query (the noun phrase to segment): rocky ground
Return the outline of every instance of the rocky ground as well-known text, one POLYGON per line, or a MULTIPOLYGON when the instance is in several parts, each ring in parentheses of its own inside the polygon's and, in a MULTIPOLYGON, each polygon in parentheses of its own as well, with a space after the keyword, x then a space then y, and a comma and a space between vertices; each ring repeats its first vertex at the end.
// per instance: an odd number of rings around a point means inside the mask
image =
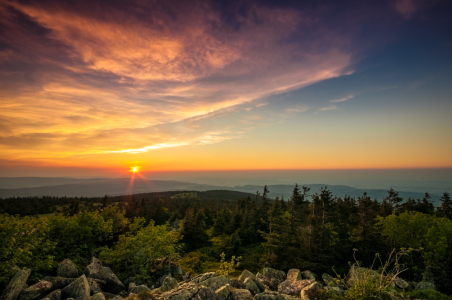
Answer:
MULTIPOLYGON (((351 268, 346 280, 340 281, 327 274, 323 274, 321 278, 312 272, 307 270, 303 272, 297 269, 290 269, 287 274, 282 271, 269 268, 264 268, 262 273, 253 274, 245 269, 237 280, 225 275, 219 275, 214 272, 201 274, 193 278, 187 274, 178 265, 169 263, 164 273, 156 282, 154 286, 136 285, 131 277, 122 283, 109 267, 103 266, 100 260, 93 258, 81 277, 71 260, 67 259, 59 263, 57 270, 57 276, 53 277, 48 276, 32 286, 27 285, 30 269, 17 269, 15 275, 1 295, 0 300, 121 300, 128 298, 127 300, 144 300, 140 295, 147 295, 147 299, 171 300, 295 300, 295 298, 305 300, 313 300, 318 291, 322 289, 329 290, 339 295, 344 295, 349 287, 364 274, 370 274, 379 275, 374 271, 362 268, 351 268)), ((397 277, 393 283, 394 287, 405 290, 421 289, 436 289, 434 282, 426 276, 424 281, 419 283, 409 282, 397 277)))

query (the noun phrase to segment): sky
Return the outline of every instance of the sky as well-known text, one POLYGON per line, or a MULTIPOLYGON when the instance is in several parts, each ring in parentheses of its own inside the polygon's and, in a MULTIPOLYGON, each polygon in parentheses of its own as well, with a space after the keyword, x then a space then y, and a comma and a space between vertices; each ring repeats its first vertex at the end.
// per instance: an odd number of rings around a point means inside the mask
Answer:
POLYGON ((452 168, 452 37, 452 2, 432 0, 348 1, 150 1, 136 0, 18 1, 0 0, 0 176, 120 176, 135 166, 142 172, 233 170, 415 169, 452 168))

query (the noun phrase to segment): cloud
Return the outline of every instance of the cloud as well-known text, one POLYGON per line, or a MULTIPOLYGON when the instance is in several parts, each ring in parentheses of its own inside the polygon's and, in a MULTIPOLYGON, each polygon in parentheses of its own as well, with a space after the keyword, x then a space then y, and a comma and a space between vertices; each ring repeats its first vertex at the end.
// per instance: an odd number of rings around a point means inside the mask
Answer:
POLYGON ((337 99, 330 100, 331 103, 339 103, 344 102, 353 98, 354 98, 355 95, 351 94, 353 95, 348 95, 348 96, 337 99))
POLYGON ((332 110, 336 110, 339 108, 335 105, 330 105, 332 106, 324 107, 323 107, 318 110, 323 111, 332 110))

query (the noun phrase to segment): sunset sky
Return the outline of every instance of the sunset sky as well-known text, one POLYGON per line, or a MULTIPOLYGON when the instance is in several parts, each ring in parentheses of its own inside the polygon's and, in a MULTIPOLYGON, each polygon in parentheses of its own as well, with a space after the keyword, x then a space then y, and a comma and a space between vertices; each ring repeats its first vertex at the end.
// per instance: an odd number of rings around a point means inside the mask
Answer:
POLYGON ((452 1, 414 0, 382 1, 151 1, 134 0, 130 1, 16 1, 0 0, 0 176, 79 175, 121 175, 135 165, 144 171, 199 170, 423 168, 452 168, 452 1))

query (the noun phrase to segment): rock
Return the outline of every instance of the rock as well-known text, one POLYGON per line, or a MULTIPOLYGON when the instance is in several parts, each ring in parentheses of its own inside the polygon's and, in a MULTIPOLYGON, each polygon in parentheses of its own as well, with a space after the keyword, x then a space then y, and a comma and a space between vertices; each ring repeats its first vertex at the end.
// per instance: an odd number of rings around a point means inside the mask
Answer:
POLYGON ((278 292, 283 293, 281 294, 292 295, 297 294, 295 289, 292 286, 292 282, 288 280, 286 280, 284 281, 278 285, 278 292))
POLYGON ((58 277, 47 276, 43 278, 43 280, 48 281, 52 283, 52 289, 61 289, 67 286, 77 279, 73 278, 67 278, 56 276, 58 277))
POLYGON ((105 296, 101 293, 97 293, 95 294, 88 299, 90 300, 106 300, 105 296))
POLYGON ((43 298, 41 299, 44 300, 61 300, 61 290, 58 289, 54 291, 49 294, 43 298))
POLYGON ((314 300, 318 290, 322 288, 322 285, 316 281, 308 286, 303 288, 300 294, 302 300, 314 300))
POLYGON ((18 270, 14 276, 3 291, 0 297, 0 300, 16 300, 18 297, 20 293, 24 288, 31 272, 31 270, 25 268, 21 270, 18 270))
POLYGON ((102 292, 102 293, 106 300, 113 299, 116 297, 117 297, 117 295, 110 293, 106 292, 102 292))
POLYGON ((398 288, 403 289, 408 291, 411 290, 411 285, 406 281, 399 277, 395 277, 393 282, 398 288))
POLYGON ((313 280, 311 279, 317 280, 318 276, 314 273, 309 270, 306 270, 301 273, 303 279, 304 279, 313 280))
POLYGON ((215 272, 210 272, 208 273, 201 274, 192 279, 192 282, 195 283, 199 283, 208 279, 212 277, 215 277, 219 275, 215 272))
POLYGON ((424 281, 422 281, 417 284, 415 289, 418 290, 427 290, 431 289, 436 290, 437 288, 435 284, 435 283, 424 281))
POLYGON ((82 276, 78 278, 61 290, 61 295, 63 299, 68 298, 74 298, 74 300, 87 300, 90 296, 90 287, 87 279, 85 275, 82 275, 82 276))
POLYGON ((198 293, 199 287, 198 285, 192 282, 188 283, 186 283, 178 286, 177 288, 167 292, 161 294, 161 299, 166 300, 186 300, 191 299, 194 295, 198 293))
POLYGON ((101 293, 102 291, 98 283, 95 279, 89 278, 87 278, 89 286, 90 286, 90 295, 94 295, 98 293, 101 293))
POLYGON ((78 271, 72 261, 68 259, 66 259, 64 260, 58 264, 57 271, 57 276, 68 278, 78 278, 79 276, 78 271))
POLYGON ((121 297, 123 296, 117 295, 115 297, 110 300, 122 300, 125 298, 121 297))
POLYGON ((211 289, 204 286, 201 286, 198 291, 198 292, 194 298, 193 296, 193 299, 202 300, 216 300, 216 295, 211 289))
POLYGON ((228 284, 216 290, 215 293, 217 297, 218 300, 227 300, 231 292, 230 285, 228 284))
POLYGON ((137 286, 134 284, 132 284, 136 286, 132 286, 132 288, 131 289, 129 284, 129 290, 128 290, 130 293, 139 294, 140 292, 147 291, 151 292, 151 288, 150 290, 147 286, 143 285, 137 286))
POLYGON ((240 284, 241 286, 247 278, 251 278, 255 280, 256 280, 256 276, 254 274, 247 270, 244 270, 241 274, 239 278, 238 279, 238 280, 240 284))
POLYGON ((171 274, 176 275, 180 275, 184 274, 183 270, 179 265, 172 263, 170 263, 170 270, 171 274))
POLYGON ((136 284, 133 282, 131 282, 128 286, 128 291, 131 292, 131 291, 135 286, 136 288, 136 284))
POLYGON ((375 279, 378 279, 379 275, 375 270, 359 267, 358 267, 354 265, 350 268, 349 272, 346 277, 346 282, 348 286, 352 286, 357 280, 361 280, 361 281, 367 278, 371 277, 375 279))
POLYGON ((20 294, 19 300, 31 300, 40 299, 45 295, 49 293, 52 289, 52 283, 48 281, 39 281, 39 282, 23 290, 20 294))
POLYGON ((221 276, 212 277, 206 280, 199 282, 199 284, 208 287, 214 291, 223 286, 229 283, 230 279, 229 276, 225 275, 221 275, 221 276))
POLYGON ((238 279, 231 279, 229 283, 230 287, 235 288, 239 288, 240 286, 238 279))
POLYGON ((346 292, 342 289, 336 286, 325 286, 324 289, 326 290, 335 292, 338 295, 343 296, 345 293, 346 292))
POLYGON ((162 284, 162 285, 160 288, 161 292, 165 292, 173 289, 177 287, 178 285, 177 280, 170 276, 166 277, 162 284))
POLYGON ((322 276, 322 278, 326 285, 328 286, 330 283, 331 282, 335 285, 336 285, 335 281, 333 277, 326 273, 325 272, 322 276))
POLYGON ((247 290, 251 292, 252 295, 256 295, 256 294, 260 293, 260 290, 253 279, 251 278, 246 278, 246 279, 243 284, 242 287, 247 290))
POLYGON ((112 271, 109 267, 105 267, 101 265, 101 261, 94 257, 93 258, 90 265, 85 268, 85 273, 86 277, 98 279, 103 280, 106 282, 104 289, 108 292, 116 294, 126 289, 124 285, 117 277, 112 271))
POLYGON ((304 287, 308 286, 316 281, 313 279, 309 280, 305 279, 306 280, 299 280, 293 283, 292 282, 292 287, 297 295, 301 293, 301 291, 304 287))
POLYGON ((264 293, 260 293, 254 296, 254 300, 286 300, 286 297, 283 295, 277 292, 262 292, 264 293))
POLYGON ((253 297, 250 291, 246 289, 237 289, 231 292, 231 299, 234 300, 252 300, 253 298, 253 297))
POLYGON ((287 274, 287 280, 291 282, 295 282, 302 279, 302 275, 300 270, 298 269, 290 269, 287 274))
POLYGON ((266 285, 273 289, 277 289, 278 285, 284 281, 286 276, 284 272, 279 270, 277 270, 270 268, 264 268, 263 273, 262 275, 258 274, 259 275, 255 277, 258 279, 261 284, 266 285))

